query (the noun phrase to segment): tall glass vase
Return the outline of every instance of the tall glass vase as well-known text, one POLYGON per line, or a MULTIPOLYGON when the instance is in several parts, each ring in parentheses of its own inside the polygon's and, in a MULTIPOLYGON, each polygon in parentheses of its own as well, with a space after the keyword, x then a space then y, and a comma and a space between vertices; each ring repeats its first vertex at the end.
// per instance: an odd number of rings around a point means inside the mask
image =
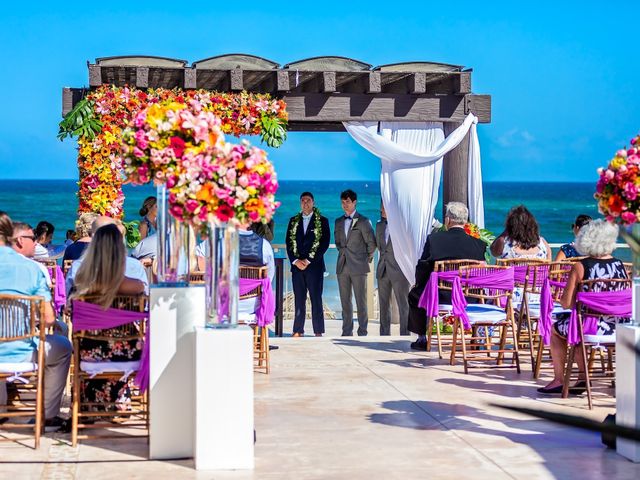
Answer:
POLYGON ((236 228, 233 224, 209 222, 209 235, 207 243, 208 254, 205 272, 205 280, 207 304, 207 326, 215 328, 234 327, 238 322, 239 280, 239 236, 236 228))
POLYGON ((190 230, 187 224, 173 217, 169 212, 169 192, 163 183, 157 187, 157 205, 158 209, 157 222, 157 235, 158 239, 157 258, 157 285, 162 286, 188 286, 190 267, 190 230))
POLYGON ((632 273, 633 285, 633 323, 636 325, 640 325, 640 223, 635 223, 631 226, 626 228, 622 226, 620 230, 621 235, 629 246, 632 252, 632 261, 633 269, 632 273))

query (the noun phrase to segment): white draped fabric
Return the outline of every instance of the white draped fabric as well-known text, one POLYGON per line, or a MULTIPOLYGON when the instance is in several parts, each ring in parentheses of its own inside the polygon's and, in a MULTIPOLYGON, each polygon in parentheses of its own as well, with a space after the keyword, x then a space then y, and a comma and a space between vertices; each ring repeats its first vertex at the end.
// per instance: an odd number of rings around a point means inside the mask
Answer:
POLYGON ((388 218, 388 228, 393 242, 395 257, 406 278, 413 285, 416 265, 433 222, 442 168, 442 157, 457 146, 469 131, 470 136, 469 155, 469 204, 471 221, 483 228, 484 219, 479 145, 476 130, 477 117, 469 113, 462 125, 445 138, 442 122, 380 122, 345 122, 344 126, 354 140, 381 160, 381 196, 388 218))

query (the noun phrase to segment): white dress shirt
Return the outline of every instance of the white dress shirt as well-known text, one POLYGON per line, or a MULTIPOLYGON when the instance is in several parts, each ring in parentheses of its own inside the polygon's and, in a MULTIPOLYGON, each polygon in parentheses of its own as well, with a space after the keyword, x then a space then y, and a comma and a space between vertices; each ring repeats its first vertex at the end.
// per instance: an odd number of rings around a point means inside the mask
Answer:
POLYGON ((303 233, 306 234, 312 215, 313 217, 313 212, 308 215, 306 215, 302 214, 303 224, 303 233))
POLYGON ((347 216, 345 213, 345 220, 344 224, 345 232, 345 237, 348 237, 348 234, 353 223, 354 216, 356 212, 355 210, 354 210, 351 215, 347 216))

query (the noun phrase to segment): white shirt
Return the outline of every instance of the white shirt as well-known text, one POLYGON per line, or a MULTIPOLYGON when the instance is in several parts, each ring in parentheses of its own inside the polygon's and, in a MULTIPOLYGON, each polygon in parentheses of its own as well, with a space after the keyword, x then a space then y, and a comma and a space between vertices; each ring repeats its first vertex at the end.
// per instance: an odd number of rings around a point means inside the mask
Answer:
POLYGON ((157 256, 157 246, 158 242, 156 233, 146 237, 139 242, 137 246, 132 249, 130 253, 130 256, 137 259, 154 258, 157 256))
POLYGON ((308 215, 306 215, 302 214, 303 224, 303 233, 306 234, 312 215, 313 217, 313 212, 308 215))
POLYGON ((354 214, 355 216, 356 211, 354 210, 351 215, 348 216, 348 218, 345 218, 344 226, 345 230, 345 237, 347 237, 353 222, 354 214))
MULTIPOLYGON (((147 295, 149 292, 149 284, 146 272, 140 261, 130 257, 126 257, 125 276, 132 279, 141 281, 144 285, 144 290, 147 295)), ((65 285, 67 296, 69 296, 73 285, 75 277, 84 257, 81 257, 73 262, 65 280, 65 285)))

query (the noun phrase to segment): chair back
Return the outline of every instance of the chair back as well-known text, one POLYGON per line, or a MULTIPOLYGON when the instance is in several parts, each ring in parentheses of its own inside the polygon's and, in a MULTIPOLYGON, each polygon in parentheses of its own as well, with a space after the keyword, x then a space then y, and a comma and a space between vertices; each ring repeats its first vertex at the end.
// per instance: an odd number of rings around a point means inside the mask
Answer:
MULTIPOLYGON (((485 262, 469 259, 459 259, 457 260, 446 260, 436 261, 434 264, 434 271, 440 273, 440 272, 459 271, 461 267, 478 266, 483 265, 485 262)), ((438 289, 450 291, 452 290, 452 282, 445 279, 439 279, 438 284, 438 289)))
MULTIPOLYGON (((579 282, 577 286, 577 292, 590 292, 594 293, 603 292, 616 292, 631 289, 632 285, 632 279, 595 279, 593 280, 587 280, 579 282)), ((576 302, 576 309, 579 315, 597 318, 611 316, 611 313, 604 313, 588 307, 578 300, 576 302)))
POLYGON ((38 324, 39 320, 44 317, 44 298, 39 296, 14 295, 8 294, 0 294, 0 342, 6 342, 20 340, 24 340, 39 336, 44 340, 45 329, 39 329, 38 324))
POLYGON ((193 271, 189 273, 189 282, 190 284, 199 285, 203 285, 205 282, 204 278, 205 272, 201 271, 193 271))
POLYGON ((496 285, 490 279, 498 273, 508 271, 513 267, 492 265, 480 265, 478 266, 469 266, 460 268, 460 275, 464 296, 468 298, 476 298, 482 303, 493 303, 510 308, 513 289, 513 285, 496 285), (474 279, 474 284, 470 285, 465 279, 474 279), (482 277, 486 277, 487 281, 486 285, 483 285, 482 277))
POLYGON ((572 264, 580 261, 588 257, 584 256, 579 256, 577 257, 567 257, 563 260, 561 261, 572 264))
MULTIPOLYGON (((267 277, 268 272, 268 268, 265 266, 255 267, 257 266, 250 266, 240 265, 239 270, 239 278, 250 279, 262 279, 267 277)), ((240 300, 257 297, 261 295, 262 291, 261 287, 259 286, 244 295, 240 295, 240 300)))
POLYGON ((514 267, 515 271, 514 280, 515 286, 531 293, 539 293, 541 288, 541 279, 548 271, 548 267, 549 263, 546 259, 521 257, 523 258, 497 259, 496 264, 500 266, 514 267), (537 285, 537 291, 535 287, 537 285))
POLYGON ((573 263, 561 261, 562 262, 552 262, 549 266, 549 272, 550 288, 554 303, 555 302, 559 302, 564 292, 571 270, 573 267, 573 263))
MULTIPOLYGON (((145 337, 146 325, 145 321, 141 321, 118 326, 120 327, 107 328, 100 330, 80 330, 73 333, 74 338, 85 338, 104 341, 115 340, 125 341, 138 339, 143 341, 145 337)), ((148 311, 149 305, 149 297, 144 293, 139 295, 120 295, 115 297, 110 308, 138 312, 144 312, 148 311)), ((93 304, 92 300, 96 297, 86 296, 74 299, 93 304)), ((73 321, 73 309, 72 311, 72 323, 73 321)))
POLYGON ((629 262, 624 262, 623 264, 628 277, 631 278, 633 277, 633 263, 629 262))

